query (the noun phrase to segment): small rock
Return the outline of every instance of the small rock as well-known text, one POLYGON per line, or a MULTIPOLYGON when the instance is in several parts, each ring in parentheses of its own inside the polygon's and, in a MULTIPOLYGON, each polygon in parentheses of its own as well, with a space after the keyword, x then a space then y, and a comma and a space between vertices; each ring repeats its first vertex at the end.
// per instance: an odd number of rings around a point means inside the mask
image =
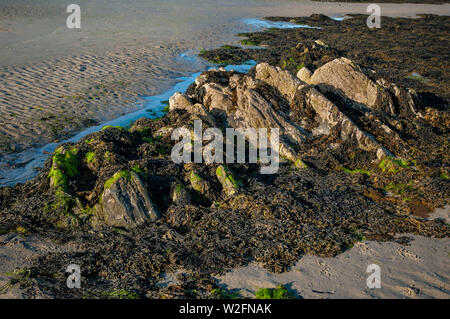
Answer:
POLYGON ((219 165, 216 170, 216 175, 221 184, 222 184, 224 192, 229 196, 235 195, 239 189, 239 184, 234 177, 228 170, 225 166, 221 165, 219 165))
POLYGON ((313 73, 306 67, 304 67, 300 69, 297 74, 297 78, 306 83, 309 83, 312 75, 313 73))
POLYGON ((110 226, 130 228, 134 226, 138 225, 147 221, 155 221, 161 217, 156 207, 153 203, 144 184, 136 173, 125 171, 119 171, 109 180, 105 184, 105 188, 101 198, 101 212, 102 218, 106 224, 110 226))
POLYGON ((180 183, 176 183, 173 188, 172 193, 172 202, 177 205, 181 205, 182 206, 190 204, 190 197, 189 193, 184 185, 180 183))

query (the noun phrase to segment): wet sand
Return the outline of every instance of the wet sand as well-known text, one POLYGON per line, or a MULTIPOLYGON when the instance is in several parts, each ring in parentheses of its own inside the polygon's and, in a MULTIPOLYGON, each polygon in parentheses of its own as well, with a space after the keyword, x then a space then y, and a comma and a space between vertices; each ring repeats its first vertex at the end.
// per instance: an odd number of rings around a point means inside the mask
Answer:
MULTIPOLYGON (((367 4, 348 4, 282 0, 276 1, 253 0, 243 3, 239 1, 150 1, 139 0, 129 1, 80 1, 82 25, 80 30, 68 29, 65 24, 67 16, 64 5, 55 0, 17 1, 7 0, 0 4, 0 120, 0 149, 2 154, 19 151, 34 146, 41 146, 74 134, 83 128, 109 120, 126 113, 134 111, 140 107, 141 97, 161 93, 176 82, 175 78, 205 69, 205 65, 193 64, 178 57, 184 52, 197 53, 202 49, 217 47, 224 43, 237 42, 236 32, 251 31, 255 28, 242 22, 244 18, 274 15, 307 15, 318 13, 341 16, 346 13, 365 13, 367 4)), ((450 14, 450 5, 394 4, 382 4, 382 15, 413 16, 418 13, 450 14)))

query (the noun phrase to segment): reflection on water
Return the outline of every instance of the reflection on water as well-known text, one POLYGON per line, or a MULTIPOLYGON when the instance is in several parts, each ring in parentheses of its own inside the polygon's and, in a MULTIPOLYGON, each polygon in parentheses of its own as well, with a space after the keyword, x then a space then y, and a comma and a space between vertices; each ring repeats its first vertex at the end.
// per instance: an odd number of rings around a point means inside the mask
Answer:
POLYGON ((245 19, 243 20, 245 24, 251 25, 262 28, 275 28, 286 29, 301 28, 320 29, 320 27, 313 27, 311 26, 292 23, 287 22, 271 21, 259 19, 252 18, 250 19, 245 19))

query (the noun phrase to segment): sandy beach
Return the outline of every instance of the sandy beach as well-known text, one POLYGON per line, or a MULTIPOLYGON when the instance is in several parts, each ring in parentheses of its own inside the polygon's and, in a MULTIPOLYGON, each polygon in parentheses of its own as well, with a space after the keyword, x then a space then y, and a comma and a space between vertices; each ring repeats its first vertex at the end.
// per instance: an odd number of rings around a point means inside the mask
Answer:
MULTIPOLYGON (((193 65, 188 61, 179 60, 179 54, 186 52, 197 53, 202 49, 213 48, 224 43, 237 42, 236 32, 251 31, 252 27, 242 22, 243 18, 282 15, 306 16, 315 13, 341 16, 346 13, 365 13, 367 4, 331 3, 303 1, 258 1, 242 2, 198 1, 148 1, 136 0, 127 2, 119 1, 78 1, 82 11, 82 29, 68 29, 64 23, 68 15, 63 5, 57 1, 3 1, 0 5, 0 108, 0 148, 2 154, 23 150, 31 146, 38 146, 63 139, 86 127, 106 121, 139 108, 140 97, 160 93, 175 83, 177 77, 204 69, 206 65, 193 65)), ((450 14, 450 5, 402 4, 382 4, 383 16, 413 16, 418 13, 450 14)))

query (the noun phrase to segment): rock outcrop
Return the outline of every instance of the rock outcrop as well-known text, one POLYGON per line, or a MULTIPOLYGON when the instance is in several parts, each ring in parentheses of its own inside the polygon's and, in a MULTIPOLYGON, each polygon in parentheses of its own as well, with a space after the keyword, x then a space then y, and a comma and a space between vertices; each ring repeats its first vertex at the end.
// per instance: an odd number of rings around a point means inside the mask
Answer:
POLYGON ((382 79, 375 81, 368 76, 369 71, 365 71, 349 59, 343 57, 334 60, 318 68, 308 79, 306 70, 299 75, 310 84, 318 86, 323 93, 330 92, 337 95, 346 100, 346 103, 362 110, 369 109, 387 113, 392 116, 413 114, 411 115, 417 115, 417 98, 414 91, 402 89, 382 79))
POLYGON ((109 180, 105 184, 100 203, 97 207, 97 212, 106 225, 117 227, 131 228, 148 221, 154 221, 159 219, 160 215, 157 209, 151 199, 145 186, 139 177, 135 172, 119 171, 109 180))
POLYGON ((372 133, 379 131, 402 144, 401 140, 389 121, 397 116, 403 115, 408 116, 417 116, 417 98, 413 91, 399 88, 394 84, 381 80, 376 81, 364 70, 347 58, 338 58, 321 66, 313 73, 307 68, 301 68, 296 76, 285 70, 265 63, 258 64, 246 75, 234 72, 228 72, 222 69, 205 72, 197 78, 185 94, 176 93, 171 99, 171 109, 183 109, 194 114, 199 114, 199 110, 215 124, 223 129, 227 127, 240 128, 278 128, 280 133, 279 155, 294 163, 302 158, 302 150, 311 138, 318 135, 328 135, 335 140, 333 145, 349 144, 355 145, 361 150, 371 153, 376 161, 380 161, 387 156, 394 156, 394 152, 377 140, 372 133), (369 120, 370 126, 366 125, 369 120))

